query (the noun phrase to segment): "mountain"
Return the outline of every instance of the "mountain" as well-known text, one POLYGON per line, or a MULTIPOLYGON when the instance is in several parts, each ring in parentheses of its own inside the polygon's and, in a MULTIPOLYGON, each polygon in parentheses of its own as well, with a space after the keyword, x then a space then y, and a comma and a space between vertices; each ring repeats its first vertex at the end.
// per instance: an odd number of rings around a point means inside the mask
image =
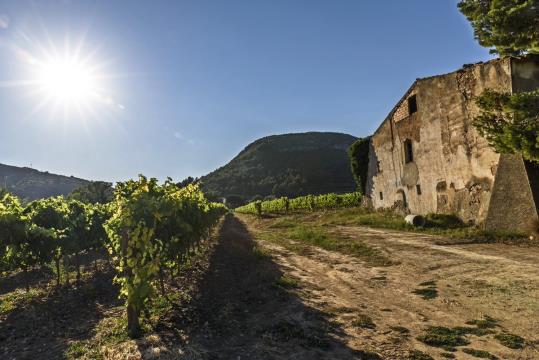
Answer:
POLYGON ((356 138, 348 134, 325 132, 308 132, 268 136, 255 141, 250 144, 226 165, 201 178, 203 188, 206 192, 221 197, 240 197, 244 201, 271 196, 287 196, 291 197, 309 194, 317 194, 333 192, 352 192, 356 187, 351 173, 347 150, 356 138))
POLYGON ((0 188, 6 188, 10 192, 18 196, 23 199, 30 200, 60 195, 67 195, 77 188, 89 184, 89 181, 71 176, 71 177, 43 172, 27 167, 19 167, 2 164, 0 164, 0 188))

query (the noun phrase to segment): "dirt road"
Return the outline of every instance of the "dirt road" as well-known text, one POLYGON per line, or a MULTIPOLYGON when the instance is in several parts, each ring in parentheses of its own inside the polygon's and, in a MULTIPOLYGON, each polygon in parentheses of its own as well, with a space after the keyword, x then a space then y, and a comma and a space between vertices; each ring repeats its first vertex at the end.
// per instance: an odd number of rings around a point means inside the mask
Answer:
POLYGON ((408 359, 412 350, 419 350, 438 360, 451 356, 445 349, 427 345, 415 338, 425 335, 428 326, 459 327, 473 327, 469 321, 493 318, 487 333, 467 334, 463 337, 468 344, 454 348, 452 354, 457 359, 477 359, 461 350, 465 348, 486 351, 491 358, 508 359, 539 359, 538 341, 539 333, 539 249, 497 244, 439 245, 441 238, 422 234, 348 226, 336 226, 330 230, 352 241, 360 241, 383 251, 396 265, 382 267, 372 267, 351 256, 315 248, 307 254, 295 253, 275 244, 258 239, 261 223, 250 216, 240 216, 241 221, 247 224, 247 230, 254 234, 258 243, 266 249, 278 267, 285 275, 297 280, 298 287, 295 292, 302 303, 319 311, 342 329, 336 339, 350 349, 374 352, 384 359, 408 359), (526 340, 521 349, 510 349, 494 336, 505 333, 518 335, 526 340))

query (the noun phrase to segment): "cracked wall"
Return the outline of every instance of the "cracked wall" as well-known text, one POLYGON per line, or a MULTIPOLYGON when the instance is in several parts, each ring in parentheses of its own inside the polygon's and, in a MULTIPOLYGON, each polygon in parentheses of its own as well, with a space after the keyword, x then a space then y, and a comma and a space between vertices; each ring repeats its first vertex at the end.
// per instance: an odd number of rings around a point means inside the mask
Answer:
POLYGON ((370 161, 379 165, 369 167, 367 191, 375 208, 391 208, 401 197, 400 192, 404 192, 409 211, 416 214, 439 213, 456 214, 466 222, 481 223, 486 220, 499 157, 475 129, 472 124, 473 118, 479 112, 473 100, 487 88, 502 91, 511 91, 511 63, 509 59, 499 59, 488 62, 467 66, 453 73, 417 80, 373 135, 370 161), (403 143, 407 138, 412 141, 414 162, 405 163, 403 143), (418 111, 412 114, 408 113, 407 99, 414 94, 416 98, 418 111))
POLYGON ((417 214, 438 213, 455 214, 468 223, 483 224, 492 229, 528 229, 539 224, 538 214, 539 194, 539 167, 524 162, 520 156, 504 155, 500 157, 477 132, 472 123, 479 111, 474 101, 486 88, 502 92, 530 91, 539 87, 539 57, 530 56, 522 58, 506 58, 465 66, 456 72, 417 80, 390 113, 371 138, 367 187, 367 193, 374 208, 401 208, 404 200, 408 212, 417 214), (408 140, 412 141, 413 161, 407 163, 404 143, 408 140), (410 113, 408 101, 414 95, 417 103, 417 112, 410 113))

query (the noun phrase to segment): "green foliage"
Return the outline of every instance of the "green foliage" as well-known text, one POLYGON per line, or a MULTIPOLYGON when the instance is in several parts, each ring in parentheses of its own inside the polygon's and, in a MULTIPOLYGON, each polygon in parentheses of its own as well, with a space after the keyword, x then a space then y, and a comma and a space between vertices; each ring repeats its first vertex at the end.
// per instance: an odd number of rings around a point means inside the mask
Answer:
POLYGON ((94 181, 85 185, 74 190, 69 196, 69 198, 80 201, 84 203, 97 204, 97 203, 104 204, 110 202, 112 199, 114 190, 111 183, 99 181, 94 181))
POLYGON ((497 357, 488 352, 483 350, 479 350, 470 348, 465 348, 461 350, 465 353, 478 358, 483 358, 493 360, 499 359, 497 357))
POLYGON ((477 319, 471 320, 466 322, 467 325, 475 325, 477 328, 482 329, 490 329, 494 328, 498 326, 498 321, 489 316, 485 316, 481 319, 477 319))
MULTIPOLYGON (((85 251, 106 246, 119 273, 117 280, 121 285, 121 295, 127 299, 129 334, 135 337, 141 330, 138 317, 146 302, 155 291, 156 282, 160 283, 162 290, 165 271, 169 275, 177 274, 188 254, 208 235, 212 227, 226 210, 224 204, 210 203, 196 185, 190 184, 181 187, 168 180, 160 186, 155 179, 147 179, 141 176, 137 182, 133 180, 118 184, 113 202, 104 204, 97 201, 97 196, 87 203, 77 200, 74 196, 68 200, 58 197, 36 200, 23 207, 17 197, 4 191, 0 195, 0 271, 21 269, 26 273, 32 266, 44 266, 53 261, 55 265, 58 285, 60 285, 62 259, 66 276, 69 272, 66 263, 74 259, 77 270, 77 283, 81 277, 79 257, 85 251)), ((90 193, 103 195, 109 187, 103 184, 94 188, 90 193)))
POLYGON ((509 333, 504 333, 506 332, 495 335, 495 338, 503 345, 509 348, 514 349, 520 349, 524 347, 525 341, 523 338, 517 335, 509 333))
POLYGON ((434 360, 434 358, 427 354, 421 351, 417 350, 412 350, 408 355, 406 359, 409 360, 434 360))
POLYGON ((356 193, 338 194, 333 193, 314 196, 315 195, 309 195, 292 199, 285 197, 267 201, 258 202, 256 201, 235 209, 236 212, 243 213, 259 214, 266 213, 287 213, 291 211, 305 210, 312 211, 323 209, 329 209, 351 207, 355 207, 360 205, 362 197, 361 193, 355 192, 356 193))
POLYGON ((536 0, 461 0, 458 5, 459 9, 468 19, 471 23, 474 29, 475 37, 482 46, 492 48, 491 53, 497 53, 501 55, 519 55, 525 53, 539 53, 539 26, 538 5, 536 0))
POLYGON ((369 159, 370 137, 368 137, 359 139, 352 144, 349 149, 348 152, 352 174, 357 185, 357 189, 359 193, 365 194, 366 190, 367 174, 368 171, 369 159))
POLYGON ((499 153, 517 153, 522 155, 526 159, 532 161, 539 162, 539 90, 528 92, 512 94, 504 93, 500 93, 490 90, 486 90, 477 100, 477 104, 481 110, 481 114, 474 119, 474 124, 482 136, 486 138, 490 145, 494 147, 499 153))
POLYGON ((275 285, 286 289, 293 288, 297 288, 299 285, 299 281, 296 279, 284 275, 279 278, 275 280, 275 285))
POLYGON ((254 207, 257 215, 260 216, 262 215, 262 201, 260 200, 258 200, 254 202, 254 207))
POLYGON ((469 345, 469 341, 462 335, 466 335, 457 329, 447 328, 448 327, 432 326, 434 327, 429 327, 425 333, 416 339, 428 345, 436 347, 440 347, 447 350, 453 350, 457 346, 469 345))
POLYGON ((250 144, 226 165, 205 176, 201 180, 203 190, 227 199, 227 206, 231 208, 244 205, 246 201, 252 202, 254 197, 258 195, 263 199, 270 195, 277 197, 295 197, 311 194, 320 194, 334 192, 341 193, 354 191, 356 187, 352 176, 346 150, 357 138, 347 134, 310 132, 308 133, 276 135, 262 138, 250 144), (240 203, 228 201, 230 195, 238 195, 243 199, 240 203))
POLYGON ((464 227, 465 225, 463 222, 458 216, 449 214, 440 214, 430 213, 426 215, 426 222, 425 227, 429 228, 452 229, 456 229, 464 227))
POLYGON ((155 292, 157 281, 161 281, 165 269, 173 270, 181 261, 181 257, 191 246, 195 246, 203 239, 225 210, 222 204, 209 203, 196 185, 190 184, 181 188, 168 179, 163 185, 159 185, 156 179, 140 176, 138 180, 132 180, 117 184, 112 216, 104 225, 110 240, 107 245, 120 276, 116 279, 121 285, 121 294, 126 300, 128 315, 128 332, 133 338, 140 334, 139 316, 149 299, 155 292))
POLYGON ((103 212, 97 206, 87 205, 75 200, 67 201, 61 197, 36 200, 23 207, 15 196, 6 194, 0 199, 0 240, 1 244, 0 263, 4 269, 20 269, 25 272, 31 267, 48 265, 52 260, 56 264, 57 284, 60 285, 60 262, 63 257, 75 256, 77 268, 77 280, 80 276, 78 257, 80 253, 90 248, 96 248, 101 246, 104 235, 102 225, 105 218, 103 212))
POLYGON ((280 219, 267 226, 268 230, 264 231, 261 235, 264 240, 275 243, 284 247, 291 251, 302 253, 308 253, 311 246, 316 246, 325 250, 334 251, 359 258, 365 261, 368 266, 390 266, 395 264, 382 251, 361 241, 350 241, 350 239, 328 232, 326 227, 311 223, 310 220, 303 221, 299 219, 293 221, 290 219, 280 219), (308 225, 301 225, 307 221, 308 225), (293 239, 293 242, 288 241, 293 239))

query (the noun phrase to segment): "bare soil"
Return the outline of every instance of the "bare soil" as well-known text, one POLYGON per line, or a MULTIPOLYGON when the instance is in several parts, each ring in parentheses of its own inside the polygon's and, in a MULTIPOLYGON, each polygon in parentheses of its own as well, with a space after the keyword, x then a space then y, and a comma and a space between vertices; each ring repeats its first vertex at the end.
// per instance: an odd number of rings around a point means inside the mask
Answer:
MULTIPOLYGON (((373 266, 377 262, 309 245, 309 250, 293 251, 279 243, 264 240, 263 232, 278 234, 279 229, 270 227, 280 218, 258 218, 246 215, 228 215, 215 235, 207 251, 180 280, 180 284, 168 287, 169 292, 181 293, 182 302, 161 316, 152 331, 140 340, 121 340, 109 346, 103 342, 107 322, 123 316, 121 301, 117 299, 117 287, 112 284, 112 271, 100 271, 85 279, 79 287, 55 291, 43 286, 42 274, 31 275, 31 286, 47 290, 35 298, 0 317, 0 359, 65 359, 71 343, 82 341, 93 350, 80 357, 87 359, 231 359, 235 360, 260 359, 428 359, 413 351, 419 351, 436 359, 444 359, 445 349, 428 345, 418 340, 432 326, 474 328, 467 321, 493 318, 494 324, 483 334, 464 334, 468 346, 454 346, 453 357, 459 359, 476 359, 473 354, 485 354, 465 349, 482 350, 499 359, 539 359, 539 248, 497 244, 446 245, 452 242, 438 236, 354 226, 326 225, 326 230, 350 242, 359 242, 376 248, 391 261, 389 266, 373 266), (494 337, 501 333, 516 334, 525 339, 522 349, 509 349, 494 337)), ((17 279, 0 279, 1 296, 23 286, 17 279)), ((308 226, 311 219, 306 215, 303 225, 308 226)), ((285 242, 295 242, 282 237, 285 242)))
MULTIPOLYGON (((356 226, 335 226, 328 230, 351 241, 360 241, 383 251, 396 265, 382 267, 373 267, 354 257, 313 247, 310 252, 294 253, 274 243, 258 240, 259 244, 268 250, 281 271, 299 282, 301 289, 298 295, 305 306, 316 309, 339 325, 343 332, 338 339, 349 348, 377 353, 383 359, 407 359, 413 350, 419 350, 438 360, 447 351, 421 343, 416 338, 424 334, 428 326, 463 327, 469 321, 490 316, 498 322, 491 333, 483 336, 467 335, 468 348, 486 351, 500 359, 539 359, 539 256, 539 247, 495 244, 437 245, 451 242, 437 236, 356 226), (508 349, 493 337, 502 331, 518 335, 526 339, 523 349, 508 349), (422 289, 435 289, 435 294, 430 300, 413 292, 422 289), (367 316, 375 326, 358 326, 357 318, 367 316)), ((254 216, 240 215, 248 230, 255 234, 268 230, 273 219, 258 219, 254 216)), ((458 359, 476 359, 459 348, 454 354, 458 359)))

